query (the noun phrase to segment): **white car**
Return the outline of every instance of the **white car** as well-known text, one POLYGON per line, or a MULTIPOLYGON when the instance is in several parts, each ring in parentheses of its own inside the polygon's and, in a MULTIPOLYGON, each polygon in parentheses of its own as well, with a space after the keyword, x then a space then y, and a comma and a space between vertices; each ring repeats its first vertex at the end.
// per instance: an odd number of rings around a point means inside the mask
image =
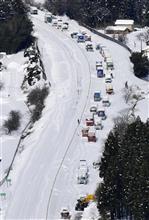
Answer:
POLYGON ((110 97, 107 96, 103 97, 102 102, 102 103, 104 107, 109 107, 111 103, 110 104, 109 98, 110 97))
POLYGON ((93 105, 90 107, 90 112, 95 113, 97 112, 97 106, 93 105))
POLYGON ((105 83, 112 83, 112 79, 110 74, 109 74, 107 75, 106 75, 105 79, 105 83))
POLYGON ((69 208, 62 208, 61 211, 60 216, 61 214, 61 219, 70 219, 71 217, 70 213, 68 209, 69 208))
POLYGON ((86 46, 86 50, 89 51, 93 51, 93 44, 91 43, 87 43, 86 46))

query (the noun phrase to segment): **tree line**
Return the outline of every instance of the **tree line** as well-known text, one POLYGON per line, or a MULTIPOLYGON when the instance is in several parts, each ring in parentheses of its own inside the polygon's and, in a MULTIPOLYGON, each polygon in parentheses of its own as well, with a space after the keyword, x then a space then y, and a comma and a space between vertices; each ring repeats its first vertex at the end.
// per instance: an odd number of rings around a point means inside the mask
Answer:
POLYGON ((114 129, 110 132, 108 137, 106 141, 104 150, 99 167, 99 176, 104 180, 100 183, 96 193, 97 203, 98 209, 101 215, 101 219, 104 220, 128 219, 133 220, 149 220, 149 139, 148 141, 149 133, 149 120, 145 123, 141 121, 139 117, 130 123, 122 121, 118 124, 115 125, 114 129))

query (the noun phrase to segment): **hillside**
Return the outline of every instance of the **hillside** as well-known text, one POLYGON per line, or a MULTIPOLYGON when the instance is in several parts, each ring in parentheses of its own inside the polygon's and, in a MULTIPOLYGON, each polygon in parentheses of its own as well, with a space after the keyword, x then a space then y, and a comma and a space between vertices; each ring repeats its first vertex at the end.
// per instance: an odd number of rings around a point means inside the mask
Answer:
POLYGON ((95 0, 89 1, 91 0, 54 0, 56 1, 50 0, 46 0, 45 4, 48 9, 53 12, 53 13, 62 15, 63 14, 67 14, 69 17, 85 23, 91 26, 95 26, 100 27, 98 26, 103 26, 109 23, 114 23, 115 19, 122 18, 120 19, 125 18, 134 19, 136 24, 148 26, 146 25, 149 25, 149 1, 147 0, 137 1, 139 0, 126 0, 122 1, 114 0, 95 0))

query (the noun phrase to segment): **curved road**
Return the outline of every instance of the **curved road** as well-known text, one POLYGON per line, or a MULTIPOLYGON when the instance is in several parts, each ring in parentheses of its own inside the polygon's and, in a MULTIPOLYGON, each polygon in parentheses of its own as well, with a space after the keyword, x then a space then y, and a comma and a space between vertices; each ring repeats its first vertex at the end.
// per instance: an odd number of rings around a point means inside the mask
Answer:
POLYGON ((19 166, 23 168, 19 174, 19 178, 15 177, 15 182, 13 186, 10 200, 6 214, 6 219, 45 219, 47 204, 50 191, 57 171, 60 165, 69 143, 74 133, 77 126, 77 120, 81 115, 85 105, 89 87, 90 79, 90 74, 88 62, 84 55, 73 41, 47 25, 38 19, 33 19, 35 27, 35 33, 39 40, 39 45, 43 59, 47 76, 52 85, 50 94, 47 99, 47 103, 43 113, 43 118, 36 125, 35 131, 30 137, 25 140, 26 149, 23 153, 24 158, 19 166))

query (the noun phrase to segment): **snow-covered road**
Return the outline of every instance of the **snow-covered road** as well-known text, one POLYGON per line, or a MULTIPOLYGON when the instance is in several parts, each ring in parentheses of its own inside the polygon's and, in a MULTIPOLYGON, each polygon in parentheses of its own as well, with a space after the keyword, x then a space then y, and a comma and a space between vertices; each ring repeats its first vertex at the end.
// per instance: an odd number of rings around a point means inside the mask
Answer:
MULTIPOLYGON (((93 99, 93 94, 95 90, 100 90, 103 97, 105 94, 105 85, 104 80, 96 76, 95 64, 97 60, 103 60, 98 51, 86 53, 83 45, 79 45, 68 36, 71 33, 63 33, 43 22, 43 13, 32 18, 35 26, 35 34, 39 40, 39 46, 48 79, 51 83, 52 87, 44 110, 42 119, 35 125, 34 133, 25 140, 26 149, 23 153, 22 160, 18 160, 20 164, 16 163, 15 171, 11 172, 14 177, 14 183, 11 188, 10 199, 6 215, 6 219, 48 219, 53 220, 59 218, 59 214, 61 207, 68 207, 73 211, 76 201, 80 194, 93 193, 99 180, 97 171, 93 168, 92 163, 98 159, 102 153, 104 141, 113 124, 113 118, 126 111, 128 107, 124 101, 123 96, 123 87, 127 80, 129 85, 134 83, 142 88, 146 88, 147 84, 143 81, 138 80, 132 73, 132 67, 129 60, 129 52, 120 46, 114 43, 92 34, 94 44, 100 42, 108 47, 113 58, 115 67, 113 83, 115 94, 110 97, 111 107, 107 109, 107 119, 103 123, 104 127, 102 131, 97 132, 98 141, 95 143, 88 143, 81 139, 80 131, 93 99), (87 160, 90 172, 88 185, 81 185, 77 184, 77 169, 80 159, 87 160), (81 119, 81 123, 78 127, 77 119, 81 119)), ((70 31, 80 30, 80 26, 75 21, 70 21, 70 31)))
POLYGON ((45 218, 45 212, 50 191, 57 172, 67 149, 76 131, 78 125, 77 122, 78 117, 80 118, 85 107, 90 85, 90 67, 88 61, 85 56, 73 41, 67 37, 49 27, 38 19, 34 19, 35 29, 39 39, 39 44, 43 58, 43 62, 45 66, 46 74, 52 85, 50 94, 47 100, 47 104, 44 110, 43 117, 39 123, 37 123, 36 128, 33 135, 24 142, 27 147, 26 151, 30 151, 30 154, 28 158, 24 163, 24 167, 19 177, 15 182, 16 187, 11 197, 11 201, 6 214, 6 219, 41 218, 45 218))

